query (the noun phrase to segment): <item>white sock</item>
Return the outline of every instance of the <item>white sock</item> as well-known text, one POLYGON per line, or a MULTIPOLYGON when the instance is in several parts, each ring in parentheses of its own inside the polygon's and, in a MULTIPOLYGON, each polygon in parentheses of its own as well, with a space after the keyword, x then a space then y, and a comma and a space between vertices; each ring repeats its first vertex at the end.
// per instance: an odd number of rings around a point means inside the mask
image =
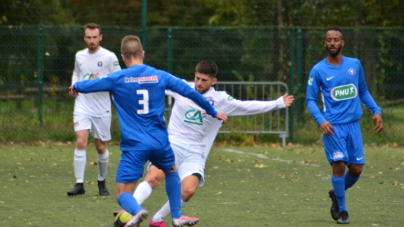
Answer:
POLYGON ((133 195, 139 205, 141 205, 151 194, 153 189, 147 181, 142 181, 137 187, 133 195))
MULTIPOLYGON (((171 214, 169 202, 167 201, 156 213, 153 217, 152 219, 152 223, 154 223, 162 221, 171 214)), ((181 208, 185 207, 186 206, 188 202, 185 202, 181 200, 181 208)))
POLYGON ((186 206, 188 202, 185 202, 181 200, 181 209, 186 206))
POLYGON ((86 164, 86 150, 79 150, 75 149, 74 154, 74 171, 75 173, 76 183, 83 183, 84 181, 84 176, 86 164))
POLYGON ((98 156, 98 164, 99 170, 98 181, 102 181, 105 180, 108 168, 109 157, 109 153, 108 149, 107 149, 104 154, 100 155, 99 153, 98 156))

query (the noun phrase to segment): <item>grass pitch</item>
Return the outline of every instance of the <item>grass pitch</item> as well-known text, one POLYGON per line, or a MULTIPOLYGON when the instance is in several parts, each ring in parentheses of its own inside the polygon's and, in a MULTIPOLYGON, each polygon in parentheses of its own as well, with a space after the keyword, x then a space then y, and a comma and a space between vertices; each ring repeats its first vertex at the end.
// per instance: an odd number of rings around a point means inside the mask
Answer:
MULTIPOLYGON (((331 202, 327 193, 331 188, 330 174, 331 169, 326 160, 321 146, 270 147, 227 147, 215 146, 210 154, 205 172, 206 182, 183 210, 186 215, 199 217, 201 221, 197 226, 221 227, 283 226, 336 226, 329 213, 331 202)), ((0 226, 81 226, 85 227, 100 226, 113 226, 113 211, 120 209, 115 200, 114 178, 120 154, 118 146, 110 146, 110 166, 107 181, 111 196, 105 197, 98 196, 96 154, 93 145, 88 149, 85 185, 86 195, 74 197, 67 197, 66 192, 71 189, 75 182, 73 170, 73 146, 22 146, 0 147, 0 226)), ((386 146, 377 147, 366 146, 366 164, 361 178, 355 186, 347 191, 347 206, 349 211, 351 226, 402 226, 404 197, 404 152, 402 147, 386 146)), ((154 191, 152 195, 143 205, 149 212, 150 218, 167 199, 163 185, 154 191)))

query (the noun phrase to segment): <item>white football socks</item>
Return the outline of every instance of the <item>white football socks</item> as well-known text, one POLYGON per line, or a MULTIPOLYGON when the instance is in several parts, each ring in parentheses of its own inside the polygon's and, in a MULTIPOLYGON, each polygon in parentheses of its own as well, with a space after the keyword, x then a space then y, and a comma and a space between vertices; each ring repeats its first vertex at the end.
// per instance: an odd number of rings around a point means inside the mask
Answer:
POLYGON ((105 180, 108 168, 109 157, 109 153, 108 148, 103 155, 98 154, 98 166, 99 168, 98 181, 102 181, 105 180))
MULTIPOLYGON (((167 201, 155 214, 152 219, 152 223, 154 223, 162 221, 171 214, 169 202, 167 201)), ((181 208, 182 208, 186 206, 188 202, 183 202, 185 201, 181 200, 181 208)))
POLYGON ((133 195, 139 205, 141 205, 151 194, 153 189, 152 188, 147 181, 142 181, 137 187, 133 195))
POLYGON ((74 154, 74 171, 75 173, 76 183, 83 183, 84 181, 84 176, 86 164, 86 150, 79 150, 75 149, 74 154))

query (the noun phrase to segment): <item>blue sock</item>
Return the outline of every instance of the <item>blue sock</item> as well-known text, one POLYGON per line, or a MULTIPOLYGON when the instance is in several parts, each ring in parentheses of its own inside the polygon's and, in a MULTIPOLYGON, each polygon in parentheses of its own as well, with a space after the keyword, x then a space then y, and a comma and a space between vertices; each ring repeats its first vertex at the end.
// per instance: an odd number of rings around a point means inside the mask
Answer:
POLYGON ((171 172, 166 174, 166 192, 168 196, 170 205, 171 214, 172 218, 180 218, 182 215, 180 211, 181 201, 181 184, 178 172, 171 172))
POLYGON ((360 177, 354 178, 349 174, 349 171, 347 171, 345 175, 345 190, 349 189, 350 188, 358 181, 360 177))
POLYGON ((117 200, 119 205, 125 210, 131 214, 134 215, 136 214, 143 209, 137 202, 135 198, 134 198, 132 194, 126 192, 121 194, 120 194, 117 200))
POLYGON ((332 175, 332 182, 334 190, 334 191, 337 201, 339 208, 339 212, 347 211, 346 207, 345 194, 345 188, 344 177, 336 177, 332 175))

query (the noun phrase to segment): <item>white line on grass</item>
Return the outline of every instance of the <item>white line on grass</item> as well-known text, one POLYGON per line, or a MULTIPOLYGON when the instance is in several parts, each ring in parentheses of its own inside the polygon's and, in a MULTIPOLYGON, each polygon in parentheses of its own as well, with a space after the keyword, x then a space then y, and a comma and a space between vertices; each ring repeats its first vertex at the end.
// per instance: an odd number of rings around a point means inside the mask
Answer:
MULTIPOLYGON (((266 159, 270 159, 264 155, 260 154, 252 153, 247 153, 242 151, 238 151, 231 149, 222 149, 222 150, 235 153, 244 154, 252 155, 256 156, 260 158, 266 159)), ((290 163, 294 163, 304 165, 315 167, 320 167, 320 165, 313 164, 302 162, 295 162, 291 160, 285 160, 277 158, 272 158, 272 160, 277 161, 285 162, 290 163)))

